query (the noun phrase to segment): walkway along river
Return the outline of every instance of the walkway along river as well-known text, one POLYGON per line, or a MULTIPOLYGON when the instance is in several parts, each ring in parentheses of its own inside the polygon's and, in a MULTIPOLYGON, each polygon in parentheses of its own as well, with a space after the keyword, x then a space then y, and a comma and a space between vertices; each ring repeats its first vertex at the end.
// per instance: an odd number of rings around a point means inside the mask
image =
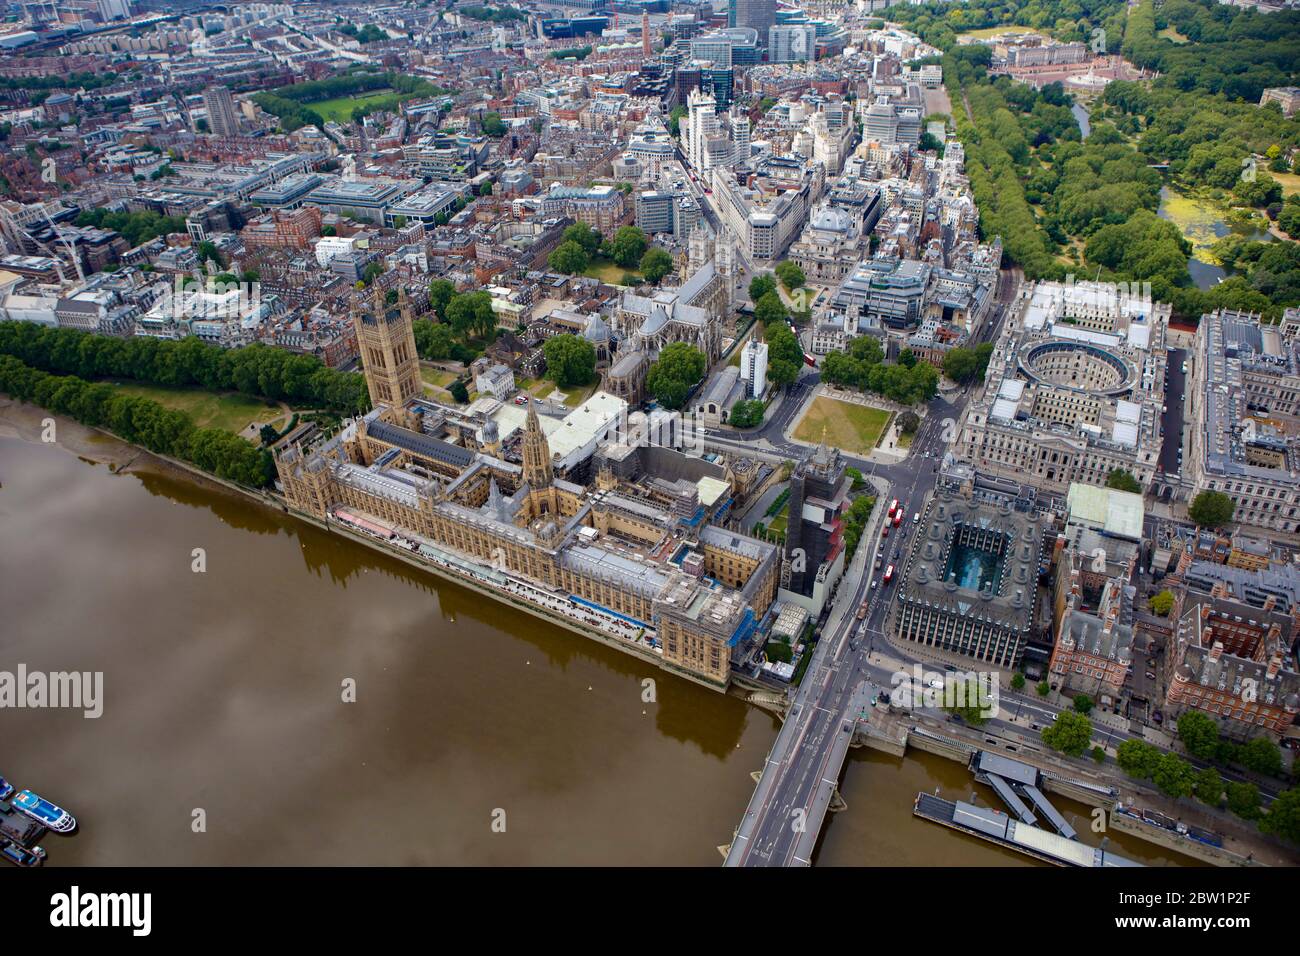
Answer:
MULTIPOLYGON (((2 775, 67 807, 81 823, 74 837, 47 839, 50 864, 721 864, 716 845, 727 843, 777 729, 774 717, 620 653, 159 463, 139 451, 60 419, 54 446, 39 442, 42 411, 0 401, 0 670, 103 671, 104 716, 86 720, 80 710, 5 710, 2 775), (355 681, 355 703, 343 702, 343 681, 355 681), (193 571, 195 548, 202 548, 207 570, 193 571)), ((817 859, 824 864, 1021 865, 1021 858, 911 817, 917 790, 994 800, 960 765, 923 754, 903 760, 856 750, 843 783, 849 809, 830 820, 817 859)), ((1111 840, 1118 852, 1155 864, 1163 851, 1123 837, 1111 840)), ((1087 809, 1064 805, 1078 827, 1087 809)))

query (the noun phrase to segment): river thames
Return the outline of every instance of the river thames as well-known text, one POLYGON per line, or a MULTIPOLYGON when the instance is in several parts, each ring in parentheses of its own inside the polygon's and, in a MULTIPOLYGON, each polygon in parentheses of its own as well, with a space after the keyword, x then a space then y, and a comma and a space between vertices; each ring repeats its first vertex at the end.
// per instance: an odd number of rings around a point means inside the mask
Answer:
MULTIPOLYGON (((78 710, 4 710, 0 775, 69 809, 80 821, 75 836, 44 838, 50 865, 319 864, 718 865, 779 726, 774 717, 733 697, 719 695, 240 496, 171 470, 132 448, 59 419, 56 444, 40 442, 41 412, 0 399, 0 670, 103 672, 103 715, 89 720, 78 710)), ((987 806, 996 799, 958 764, 923 754, 899 759, 863 750, 853 752, 842 787, 849 809, 831 818, 815 862, 824 865, 1030 865, 1031 861, 914 818, 910 808, 919 789, 965 800, 974 788, 987 806)), ((1152 864, 1175 863, 1163 850, 1120 836, 1115 851, 1152 864)), ((1063 812, 1086 832, 1087 808, 1065 802, 1063 812)))

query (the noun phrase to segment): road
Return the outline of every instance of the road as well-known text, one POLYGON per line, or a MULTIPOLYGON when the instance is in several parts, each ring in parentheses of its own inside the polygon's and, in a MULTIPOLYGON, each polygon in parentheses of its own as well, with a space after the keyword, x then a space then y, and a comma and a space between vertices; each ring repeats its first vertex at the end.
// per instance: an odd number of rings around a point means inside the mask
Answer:
MULTIPOLYGON (((881 538, 879 530, 885 508, 877 507, 853 562, 845 574, 809 666, 767 760, 727 859, 727 866, 808 866, 826 810, 837 783, 853 727, 865 700, 888 683, 892 669, 873 664, 870 657, 878 642, 883 645, 883 626, 888 607, 888 586, 881 585, 874 562, 900 564, 901 550, 915 530, 909 517, 889 538, 881 538), (864 622, 857 621, 856 609, 867 599, 869 611, 864 622)), ((846 459, 877 485, 882 501, 896 496, 909 516, 916 513, 936 485, 938 463, 946 449, 944 420, 954 416, 959 406, 937 399, 914 439, 908 460, 894 465, 879 465, 850 457, 846 459)), ((804 449, 791 449, 792 456, 804 449)))
POLYGON ((1168 356, 1164 411, 1162 417, 1163 442, 1158 460, 1159 468, 1168 476, 1180 475, 1182 468, 1186 375, 1183 371, 1183 364, 1189 357, 1187 350, 1174 348, 1168 356))

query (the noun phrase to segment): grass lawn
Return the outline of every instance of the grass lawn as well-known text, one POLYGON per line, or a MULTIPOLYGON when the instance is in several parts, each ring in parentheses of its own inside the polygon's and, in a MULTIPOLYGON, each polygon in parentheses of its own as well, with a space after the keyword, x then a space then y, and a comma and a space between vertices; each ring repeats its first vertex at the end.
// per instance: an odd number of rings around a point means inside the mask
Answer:
POLYGON ((1168 39, 1177 44, 1183 44, 1188 42, 1188 38, 1177 31, 1174 27, 1170 26, 1158 32, 1158 36, 1168 39))
POLYGON ((592 259, 590 264, 583 274, 597 279, 611 285, 623 285, 623 276, 626 274, 635 275, 640 282, 640 275, 636 268, 628 269, 618 265, 611 260, 597 255, 592 259))
POLYGON ((1269 170, 1267 174, 1278 181, 1282 187, 1284 195, 1289 196, 1300 192, 1300 176, 1293 173, 1279 173, 1269 170))
POLYGON ((789 513, 789 503, 787 502, 778 514, 772 518, 770 522, 767 526, 769 532, 785 535, 788 529, 789 513))
POLYGON ((984 39, 1003 34, 1026 34, 1036 32, 1030 27, 1011 25, 998 26, 961 32, 959 36, 984 39))
POLYGON ((526 392, 538 399, 543 399, 555 392, 555 383, 547 379, 536 379, 525 377, 516 378, 516 384, 521 391, 526 392))
POLYGON ((457 377, 455 373, 436 368, 421 367, 421 374, 422 378, 425 382, 438 388, 447 388, 457 377))
POLYGON ((189 415, 198 428, 214 427, 238 434, 254 421, 259 425, 269 422, 283 424, 285 417, 278 405, 271 404, 237 393, 220 394, 197 389, 148 386, 131 383, 113 383, 125 393, 153 400, 167 408, 184 412, 189 415))
MULTIPOLYGON (((578 387, 566 392, 556 389, 550 396, 551 401, 560 400, 569 408, 575 408, 590 397, 596 390, 599 384, 598 380, 590 385, 578 387)), ((543 394, 537 397, 545 397, 543 394)))
POLYGON ((437 368, 422 367, 420 371, 425 387, 425 393, 439 400, 447 402, 454 402, 448 389, 449 385, 457 378, 456 374, 437 368))
POLYGON ((813 443, 820 442, 824 431, 827 443, 850 453, 865 454, 873 450, 879 442, 892 417, 892 413, 883 409, 844 402, 819 395, 804 414, 793 434, 797 440, 813 443))
POLYGON ((316 112, 327 121, 333 120, 341 124, 351 123, 351 115, 354 108, 379 100, 392 99, 395 95, 392 90, 375 90, 356 96, 335 98, 303 104, 308 108, 316 112))

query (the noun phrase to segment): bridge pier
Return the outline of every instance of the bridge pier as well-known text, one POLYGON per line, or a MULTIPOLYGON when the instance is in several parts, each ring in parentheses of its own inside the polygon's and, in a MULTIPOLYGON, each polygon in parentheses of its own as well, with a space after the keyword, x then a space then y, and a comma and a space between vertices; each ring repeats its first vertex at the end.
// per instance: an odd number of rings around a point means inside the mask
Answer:
POLYGON ((842 796, 837 786, 833 791, 828 806, 828 812, 837 813, 848 809, 848 805, 842 796))

